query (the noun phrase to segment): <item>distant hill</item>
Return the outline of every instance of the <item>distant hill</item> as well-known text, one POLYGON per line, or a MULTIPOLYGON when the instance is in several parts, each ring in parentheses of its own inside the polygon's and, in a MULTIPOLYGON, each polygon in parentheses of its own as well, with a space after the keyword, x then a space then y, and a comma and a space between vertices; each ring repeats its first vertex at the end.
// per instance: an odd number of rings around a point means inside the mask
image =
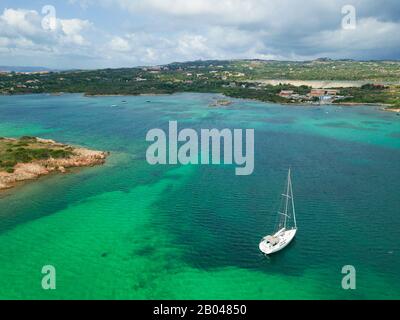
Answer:
POLYGON ((45 67, 24 66, 0 66, 0 72, 31 72, 50 71, 55 71, 57 70, 47 68, 45 67))
POLYGON ((383 105, 400 109, 400 61, 368 61, 334 60, 323 58, 310 61, 279 61, 254 59, 240 60, 213 60, 185 62, 176 62, 166 65, 129 68, 86 70, 61 70, 39 74, 31 71, 49 71, 51 69, 36 67, 7 67, 7 70, 30 71, 30 74, 0 74, 0 95, 30 94, 37 93, 84 93, 88 95, 129 95, 152 94, 169 94, 181 92, 204 92, 219 93, 229 97, 250 99, 278 103, 310 103, 317 102, 308 96, 312 87, 319 88, 339 89, 340 93, 340 103, 351 103, 383 105), (294 97, 289 99, 280 95, 281 91, 295 91, 294 97))

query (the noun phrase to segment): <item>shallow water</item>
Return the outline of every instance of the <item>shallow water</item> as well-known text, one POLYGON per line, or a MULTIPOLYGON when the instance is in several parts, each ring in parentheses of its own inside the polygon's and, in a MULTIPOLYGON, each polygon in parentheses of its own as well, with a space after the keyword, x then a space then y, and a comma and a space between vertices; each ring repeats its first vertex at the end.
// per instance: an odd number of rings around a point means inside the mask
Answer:
POLYGON ((0 136, 33 135, 96 149, 112 151, 112 155, 104 166, 78 170, 73 174, 45 177, 39 182, 24 185, 0 195, 0 298, 28 298, 63 299, 73 298, 176 299, 311 299, 371 299, 400 298, 400 196, 400 117, 373 107, 305 106, 283 106, 236 99, 229 107, 212 108, 208 106, 217 96, 210 94, 177 94, 172 96, 100 97, 35 95, 0 97, 0 136), (153 128, 167 128, 169 120, 177 120, 180 128, 255 128, 255 170, 252 176, 235 176, 233 165, 187 166, 149 166, 145 160, 146 132, 153 128), (274 211, 290 165, 293 171, 293 184, 299 228, 295 241, 283 251, 268 258, 258 251, 258 240, 273 229, 275 221, 274 211), (41 289, 41 267, 50 264, 57 269, 57 289, 51 292, 41 289), (341 287, 343 265, 354 265, 357 271, 357 289, 345 291, 341 287))

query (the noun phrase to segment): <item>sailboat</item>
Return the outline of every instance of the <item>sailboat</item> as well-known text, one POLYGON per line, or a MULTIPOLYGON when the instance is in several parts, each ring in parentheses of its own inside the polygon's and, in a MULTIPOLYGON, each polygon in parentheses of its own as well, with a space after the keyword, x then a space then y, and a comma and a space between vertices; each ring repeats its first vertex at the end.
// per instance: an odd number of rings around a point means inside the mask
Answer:
POLYGON ((287 179, 287 184, 285 189, 285 193, 282 194, 282 201, 281 207, 278 212, 278 220, 277 227, 273 235, 268 235, 263 238, 259 244, 259 249, 264 253, 268 255, 274 253, 283 249, 292 241, 296 234, 297 230, 297 224, 296 220, 294 202, 292 186, 291 179, 291 169, 289 168, 287 179))

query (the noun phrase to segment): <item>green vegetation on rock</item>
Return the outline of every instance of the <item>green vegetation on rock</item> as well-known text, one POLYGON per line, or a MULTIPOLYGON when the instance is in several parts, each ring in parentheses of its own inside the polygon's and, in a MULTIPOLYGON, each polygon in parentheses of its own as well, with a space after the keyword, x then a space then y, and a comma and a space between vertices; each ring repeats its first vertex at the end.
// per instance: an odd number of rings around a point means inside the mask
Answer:
POLYGON ((46 142, 39 140, 34 137, 22 137, 19 139, 0 138, 0 171, 5 171, 11 174, 14 170, 14 166, 18 163, 27 163, 36 160, 44 160, 52 158, 57 159, 70 157, 73 153, 71 149, 67 146, 59 144, 46 143, 46 142))

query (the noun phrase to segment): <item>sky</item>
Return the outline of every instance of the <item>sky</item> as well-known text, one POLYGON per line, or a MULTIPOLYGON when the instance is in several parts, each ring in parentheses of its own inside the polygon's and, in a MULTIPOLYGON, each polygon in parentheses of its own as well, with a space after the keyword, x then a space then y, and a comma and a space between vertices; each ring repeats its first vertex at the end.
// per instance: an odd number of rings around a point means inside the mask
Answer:
POLYGON ((356 59, 363 60, 400 59, 400 0, 187 0, 0 0, 0 65, 13 66, 39 66, 59 69, 82 68, 108 68, 166 64, 170 62, 213 59, 242 59, 307 60, 323 57, 335 59, 356 59))

